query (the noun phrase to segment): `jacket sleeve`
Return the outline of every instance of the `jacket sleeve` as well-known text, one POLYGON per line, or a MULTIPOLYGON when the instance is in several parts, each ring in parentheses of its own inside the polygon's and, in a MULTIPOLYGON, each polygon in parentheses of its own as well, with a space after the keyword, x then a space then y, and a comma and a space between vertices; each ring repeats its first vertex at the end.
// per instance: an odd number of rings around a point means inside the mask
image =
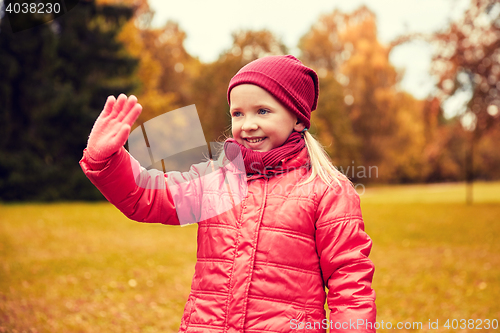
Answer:
POLYGON ((179 221, 198 221, 198 217, 186 215, 195 215, 199 198, 196 194, 199 177, 186 173, 173 172, 165 174, 157 170, 145 170, 123 147, 105 161, 94 161, 85 149, 80 165, 84 173, 109 201, 130 219, 141 222, 149 222, 175 225, 186 224, 179 221), (176 211, 175 202, 182 203, 184 207, 189 207, 189 213, 185 208, 180 212, 176 211), (167 185, 169 181, 173 183, 174 191, 169 190, 167 185), (178 217, 179 212, 182 218, 178 217), (195 202, 186 202, 190 200, 195 202))
POLYGON ((318 207, 316 219, 316 244, 324 282, 328 289, 327 300, 330 311, 330 327, 335 327, 335 332, 375 332, 374 326, 376 319, 375 293, 371 286, 374 270, 374 265, 368 257, 372 244, 370 237, 365 233, 361 212, 359 196, 349 182, 342 181, 342 187, 329 188, 321 199, 318 207))

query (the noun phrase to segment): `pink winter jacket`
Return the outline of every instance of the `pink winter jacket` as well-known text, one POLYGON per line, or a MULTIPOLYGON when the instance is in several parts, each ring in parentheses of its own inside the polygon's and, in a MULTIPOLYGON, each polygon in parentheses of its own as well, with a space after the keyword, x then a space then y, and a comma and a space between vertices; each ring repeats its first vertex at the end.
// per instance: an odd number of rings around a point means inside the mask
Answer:
POLYGON ((342 185, 330 188, 318 178, 306 185, 298 185, 310 176, 306 147, 295 158, 282 160, 283 171, 267 176, 257 175, 249 176, 230 165, 214 171, 212 161, 193 165, 187 173, 174 172, 144 171, 125 149, 121 149, 106 161, 93 161, 85 150, 80 165, 87 176, 106 198, 129 218, 138 221, 177 225, 189 220, 198 221, 198 240, 197 261, 190 294, 186 304, 179 332, 227 333, 240 332, 326 332, 326 327, 330 327, 332 332, 375 332, 374 326, 376 318, 375 294, 371 287, 374 266, 368 257, 372 244, 371 240, 364 230, 359 197, 346 180, 340 180, 342 185), (331 312, 330 319, 326 318, 324 307, 326 297, 331 312), (230 201, 224 199, 228 186, 232 189, 230 201), (221 201, 231 202, 231 208, 224 207, 221 201))

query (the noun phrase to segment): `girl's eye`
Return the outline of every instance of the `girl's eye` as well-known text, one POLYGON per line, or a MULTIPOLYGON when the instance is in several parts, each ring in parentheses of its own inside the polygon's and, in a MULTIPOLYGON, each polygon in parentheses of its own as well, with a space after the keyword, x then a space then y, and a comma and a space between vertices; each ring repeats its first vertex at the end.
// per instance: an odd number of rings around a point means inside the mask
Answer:
POLYGON ((232 116, 235 117, 239 117, 241 114, 241 112, 236 111, 232 113, 232 116))
POLYGON ((265 109, 259 109, 259 114, 265 114, 269 113, 269 110, 265 109))

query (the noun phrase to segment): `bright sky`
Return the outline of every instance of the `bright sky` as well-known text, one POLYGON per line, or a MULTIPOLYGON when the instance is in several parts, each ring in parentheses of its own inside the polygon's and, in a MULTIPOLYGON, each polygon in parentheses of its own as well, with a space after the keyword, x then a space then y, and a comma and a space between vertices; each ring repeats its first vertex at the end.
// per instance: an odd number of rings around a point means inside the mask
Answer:
MULTIPOLYGON (((310 28, 322 13, 330 13, 336 8, 348 13, 364 4, 377 14, 379 40, 386 44, 399 35, 410 32, 430 33, 445 28, 449 20, 455 20, 461 16, 471 0, 299 0, 255 0, 251 1, 219 0, 149 0, 149 4, 156 12, 153 24, 160 27, 168 20, 175 20, 187 34, 185 46, 189 53, 206 62, 214 61, 222 51, 230 47, 232 42, 231 32, 241 29, 268 29, 280 37, 293 55, 298 55, 297 45, 299 40, 310 28)), ((434 82, 428 74, 432 49, 420 41, 396 48, 391 54, 391 62, 398 68, 406 70, 402 83, 402 88, 408 91, 418 98, 425 98, 432 89, 434 82)))

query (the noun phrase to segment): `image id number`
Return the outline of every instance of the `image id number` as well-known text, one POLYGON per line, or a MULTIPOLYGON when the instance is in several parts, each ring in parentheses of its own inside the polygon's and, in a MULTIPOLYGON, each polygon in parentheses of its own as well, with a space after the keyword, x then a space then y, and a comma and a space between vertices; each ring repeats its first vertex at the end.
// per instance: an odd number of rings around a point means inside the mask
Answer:
POLYGON ((477 319, 476 320, 472 319, 467 320, 465 319, 461 319, 459 320, 455 319, 451 320, 449 318, 443 326, 448 329, 452 328, 453 329, 467 329, 465 328, 472 329, 487 329, 491 328, 496 329, 498 328, 498 319, 489 320, 491 319, 483 319, 485 320, 477 319))
POLYGON ((11 13, 17 14, 22 13, 30 13, 49 14, 53 13, 58 14, 61 10, 61 5, 58 3, 9 3, 5 10, 6 12, 11 13))

